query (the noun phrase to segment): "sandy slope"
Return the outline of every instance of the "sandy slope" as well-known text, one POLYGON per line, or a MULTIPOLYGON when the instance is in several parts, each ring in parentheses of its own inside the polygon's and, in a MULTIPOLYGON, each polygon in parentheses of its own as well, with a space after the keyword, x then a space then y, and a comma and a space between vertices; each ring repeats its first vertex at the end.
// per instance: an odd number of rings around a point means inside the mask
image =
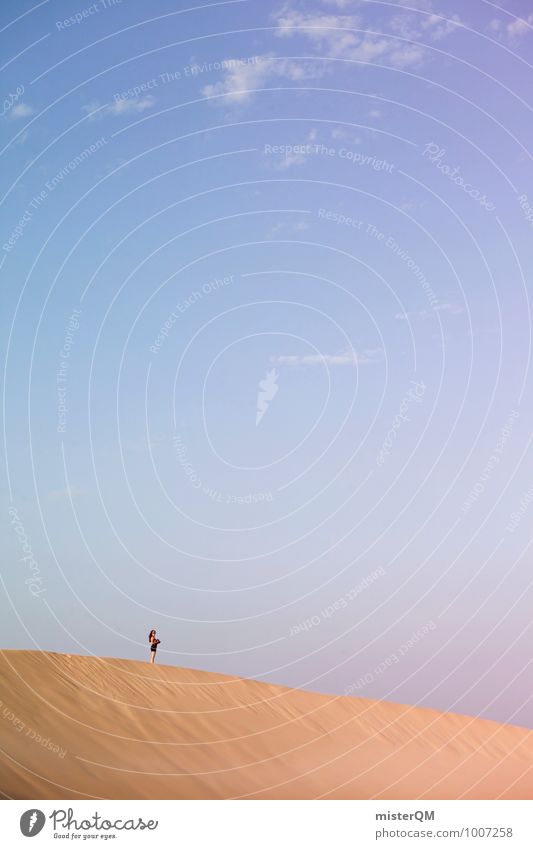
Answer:
POLYGON ((332 697, 205 672, 124 660, 23 651, 0 652, 0 744, 1 750, 0 789, 5 796, 16 798, 404 798, 533 798, 533 732, 492 722, 389 703, 348 697, 332 697))

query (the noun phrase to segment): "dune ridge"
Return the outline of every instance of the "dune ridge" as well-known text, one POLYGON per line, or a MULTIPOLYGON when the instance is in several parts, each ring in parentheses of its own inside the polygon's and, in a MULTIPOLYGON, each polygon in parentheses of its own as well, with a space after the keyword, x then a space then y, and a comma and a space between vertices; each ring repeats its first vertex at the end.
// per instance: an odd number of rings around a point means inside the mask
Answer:
POLYGON ((4 797, 19 799, 158 799, 250 798, 257 799, 448 799, 530 799, 533 795, 533 731, 460 715, 361 698, 329 696, 215 673, 134 661, 34 651, 0 651, 0 742, 2 762, 0 790, 4 797))

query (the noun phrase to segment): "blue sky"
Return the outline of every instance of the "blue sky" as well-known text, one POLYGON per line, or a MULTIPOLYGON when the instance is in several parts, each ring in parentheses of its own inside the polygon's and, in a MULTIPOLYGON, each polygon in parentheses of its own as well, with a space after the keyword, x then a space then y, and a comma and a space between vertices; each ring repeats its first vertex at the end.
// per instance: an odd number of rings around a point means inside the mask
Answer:
POLYGON ((50 1, 0 10, 5 57, 2 132, 1 340, 3 359, 3 646, 145 658, 147 630, 157 627, 163 661, 330 692, 385 698, 531 725, 530 503, 532 499, 530 338, 533 196, 531 90, 533 19, 528 3, 342 0, 189 4, 115 2, 73 3, 50 1))

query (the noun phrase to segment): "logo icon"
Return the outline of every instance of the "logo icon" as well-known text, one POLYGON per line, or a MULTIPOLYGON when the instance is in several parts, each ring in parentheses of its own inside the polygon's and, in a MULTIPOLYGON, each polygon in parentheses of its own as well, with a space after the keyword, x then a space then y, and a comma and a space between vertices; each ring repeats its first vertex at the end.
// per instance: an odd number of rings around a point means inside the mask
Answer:
POLYGON ((259 382, 259 387, 257 395, 256 428, 257 427, 267 410, 270 403, 277 393, 279 388, 277 384, 278 373, 275 369, 268 371, 264 379, 259 382))
POLYGON ((37 809, 31 809, 23 813, 20 819, 20 828, 23 835, 27 837, 32 837, 38 834, 43 828, 45 824, 46 818, 44 813, 37 809))

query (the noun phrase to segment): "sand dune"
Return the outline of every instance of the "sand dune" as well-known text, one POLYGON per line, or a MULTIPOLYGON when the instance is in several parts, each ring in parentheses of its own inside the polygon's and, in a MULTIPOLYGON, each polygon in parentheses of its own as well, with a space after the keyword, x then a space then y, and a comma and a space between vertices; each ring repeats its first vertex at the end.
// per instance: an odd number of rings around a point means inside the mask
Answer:
POLYGON ((524 729, 452 714, 351 697, 333 697, 200 671, 124 660, 28 651, 5 651, 0 654, 0 744, 2 751, 0 791, 9 798, 295 798, 366 798, 407 799, 481 798, 533 798, 533 733, 524 729))

